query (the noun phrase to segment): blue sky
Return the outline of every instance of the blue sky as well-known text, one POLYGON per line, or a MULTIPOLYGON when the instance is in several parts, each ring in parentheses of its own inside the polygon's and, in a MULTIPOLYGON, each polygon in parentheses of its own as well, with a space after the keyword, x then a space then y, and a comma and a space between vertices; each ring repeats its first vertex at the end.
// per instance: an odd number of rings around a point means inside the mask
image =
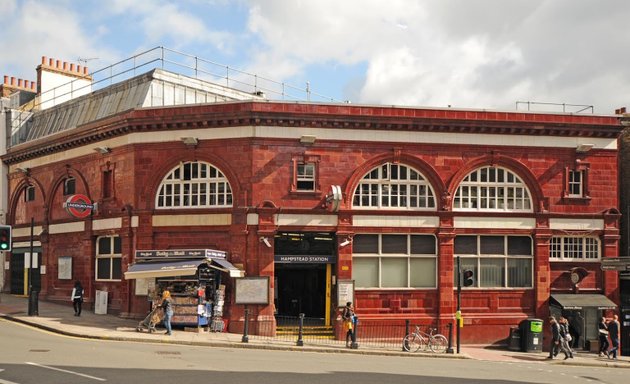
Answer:
POLYGON ((538 0, 516 1, 494 0, 387 0, 180 0, 0 0, 3 22, 0 32, 0 74, 35 80, 35 68, 45 56, 76 63, 78 58, 88 59, 90 70, 99 69, 153 47, 162 46, 301 88, 309 81, 311 90, 338 100, 348 100, 356 104, 377 104, 515 110, 517 101, 525 101, 593 105, 596 113, 607 114, 622 106, 630 106, 630 28, 626 27, 630 9, 623 0, 538 0))

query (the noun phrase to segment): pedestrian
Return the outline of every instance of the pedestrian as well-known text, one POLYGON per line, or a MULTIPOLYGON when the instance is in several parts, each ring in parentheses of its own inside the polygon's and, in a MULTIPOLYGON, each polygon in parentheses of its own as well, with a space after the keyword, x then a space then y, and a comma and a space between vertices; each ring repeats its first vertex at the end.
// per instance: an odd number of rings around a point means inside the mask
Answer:
POLYGON ((355 343, 354 332, 354 315, 355 317, 354 308, 351 302, 347 302, 342 314, 343 323, 346 330, 346 347, 351 347, 351 341, 355 343))
POLYGON ((172 335, 171 321, 173 314, 173 308, 171 295, 169 290, 164 290, 162 294, 162 300, 161 307, 164 312, 164 317, 163 322, 166 329, 165 335, 172 335))
POLYGON ((619 345, 619 324, 618 317, 615 313, 612 320, 608 324, 608 330, 611 343, 612 347, 609 351, 608 358, 617 360, 617 353, 619 345))
MULTIPOLYGON (((552 337, 548 359, 553 359, 557 355, 558 351, 561 347, 560 341, 561 337, 560 332, 560 326, 556 320, 554 316, 550 316, 549 319, 552 337)), ((564 349, 563 351, 565 354, 565 359, 568 358, 568 355, 564 349)))
POLYGON ((74 316, 81 316, 83 298, 84 294, 84 290, 79 280, 76 280, 74 287, 71 294, 71 299, 73 303, 74 312, 74 316))
MULTIPOLYGON (((568 321, 564 316, 560 316, 559 326, 560 340, 560 349, 564 352, 565 356, 565 360, 569 358, 573 358, 573 352, 571 348, 570 343, 572 341, 572 337, 569 331, 569 325, 568 321)), ((557 355, 557 350, 556 353, 557 355)))
POLYGON ((608 327, 606 321, 606 319, 603 315, 598 325, 599 350, 599 357, 601 357, 605 354, 608 358, 609 354, 608 349, 609 348, 608 335, 609 334, 608 327))

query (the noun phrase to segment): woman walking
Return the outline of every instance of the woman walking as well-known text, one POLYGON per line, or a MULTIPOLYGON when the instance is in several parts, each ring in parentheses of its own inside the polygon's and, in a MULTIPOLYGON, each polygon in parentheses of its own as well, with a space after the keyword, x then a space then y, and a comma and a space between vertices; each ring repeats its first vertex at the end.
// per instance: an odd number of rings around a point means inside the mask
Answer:
POLYGON ((173 314, 172 298, 169 290, 165 290, 162 295, 162 300, 161 307, 164 312, 164 320, 163 320, 166 330, 165 335, 172 335, 171 321, 173 314))
POLYGON ((609 353, 608 352, 609 345, 608 338, 608 327, 606 321, 606 319, 603 315, 598 325, 599 352, 599 357, 601 357, 605 354, 608 358, 609 353))
POLYGON ((76 280, 73 290, 72 289, 71 299, 73 303, 74 313, 75 316, 81 316, 84 290, 79 280, 76 280))

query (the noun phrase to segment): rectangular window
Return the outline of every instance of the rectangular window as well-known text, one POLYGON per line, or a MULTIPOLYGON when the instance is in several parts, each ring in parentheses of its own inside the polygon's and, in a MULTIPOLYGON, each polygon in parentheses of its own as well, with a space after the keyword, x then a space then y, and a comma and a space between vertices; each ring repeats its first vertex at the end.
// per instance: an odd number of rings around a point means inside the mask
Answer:
POLYGON ((29 185, 25 190, 25 201, 27 202, 34 201, 35 199, 35 187, 31 185, 29 185))
POLYGON ((574 170, 569 170, 568 175, 568 197, 583 197, 583 179, 584 171, 574 170))
POLYGON ((431 235, 358 234, 353 237, 353 277, 357 288, 435 288, 437 284, 437 248, 435 236, 431 235))
POLYGON ((66 195, 72 195, 76 193, 76 179, 73 177, 68 177, 64 182, 64 187, 63 194, 66 195))
POLYGON ((122 258, 122 249, 121 238, 117 236, 106 236, 97 238, 96 259, 96 280, 120 280, 122 276, 121 260, 122 258))
POLYGON ((583 261, 598 260, 601 258, 600 247, 600 240, 596 237, 564 236, 553 236, 550 241, 549 256, 551 261, 583 261))
MULTIPOLYGON (((461 270, 473 270, 473 283, 472 288, 533 288, 533 252, 532 239, 527 236, 477 236, 465 235, 456 237, 454 243, 455 256, 460 256, 461 270)), ((457 269, 454 268, 455 282, 457 282, 457 269)))
POLYGON ((315 163, 297 163, 296 182, 296 189, 299 191, 315 191, 315 163))

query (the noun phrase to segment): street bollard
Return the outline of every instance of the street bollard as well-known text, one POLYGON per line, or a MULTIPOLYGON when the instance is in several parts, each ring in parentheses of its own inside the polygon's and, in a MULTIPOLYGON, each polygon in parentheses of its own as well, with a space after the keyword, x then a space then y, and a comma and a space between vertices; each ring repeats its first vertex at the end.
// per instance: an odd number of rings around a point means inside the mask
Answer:
POLYGON ((403 339, 402 351, 405 352, 407 351, 405 344, 405 339, 408 334, 409 336, 410 330, 410 320, 408 319, 406 320, 405 321, 405 335, 403 339))
POLYGON ((34 291, 32 290, 29 295, 28 306, 28 316, 37 316, 39 315, 38 310, 38 296, 39 292, 38 291, 34 291))
POLYGON ((351 341, 352 341, 351 345, 351 349, 358 349, 357 336, 358 326, 359 320, 357 316, 354 316, 352 320, 353 322, 353 330, 351 334, 351 341))
POLYGON ((297 346, 303 346, 303 324, 305 315, 304 313, 300 313, 299 316, 299 322, 298 339, 296 343, 297 346))
POLYGON ((452 323, 449 323, 447 324, 448 328, 448 347, 445 353, 454 354, 454 351, 452 345, 452 328, 453 324, 452 323))
POLYGON ((249 340, 248 335, 248 323, 249 309, 247 308, 245 308, 244 313, 244 326, 242 340, 243 343, 248 343, 249 340))

